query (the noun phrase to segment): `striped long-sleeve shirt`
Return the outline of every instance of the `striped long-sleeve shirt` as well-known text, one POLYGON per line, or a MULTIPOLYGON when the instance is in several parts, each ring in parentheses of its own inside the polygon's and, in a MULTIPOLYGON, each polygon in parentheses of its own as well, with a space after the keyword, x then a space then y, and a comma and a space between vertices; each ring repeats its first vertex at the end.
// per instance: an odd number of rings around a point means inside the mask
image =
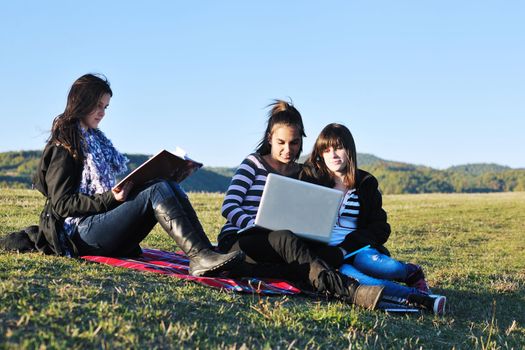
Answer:
POLYGON ((254 222, 258 210, 268 173, 270 172, 269 167, 259 154, 253 153, 246 157, 236 171, 226 192, 222 207, 221 215, 227 219, 226 223, 223 227, 219 236, 219 240, 224 237, 250 225, 254 222))
POLYGON ((358 228, 357 224, 360 207, 359 199, 355 189, 347 191, 341 204, 338 213, 337 220, 332 231, 333 233, 329 245, 335 246, 343 242, 347 235, 352 233, 358 228))

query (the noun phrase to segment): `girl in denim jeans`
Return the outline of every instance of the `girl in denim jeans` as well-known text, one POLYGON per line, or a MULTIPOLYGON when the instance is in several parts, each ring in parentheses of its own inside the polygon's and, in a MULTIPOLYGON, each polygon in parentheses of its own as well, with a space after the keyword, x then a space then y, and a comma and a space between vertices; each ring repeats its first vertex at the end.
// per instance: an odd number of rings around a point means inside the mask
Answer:
POLYGON ((377 181, 371 174, 357 168, 355 143, 351 132, 343 125, 334 123, 328 125, 322 130, 304 167, 301 179, 341 190, 345 195, 339 210, 330 245, 339 248, 340 265, 339 270, 346 275, 354 278, 364 285, 383 285, 385 297, 399 298, 427 309, 437 314, 443 314, 446 301, 445 296, 431 295, 421 267, 414 264, 401 262, 390 257, 388 250, 383 246, 390 234, 390 226, 387 222, 387 215, 382 206, 382 200, 377 181))
POLYGON ((139 244, 149 233, 158 222, 190 259, 190 273, 197 276, 212 275, 229 268, 242 259, 243 254, 239 252, 223 254, 214 251, 186 195, 174 181, 161 180, 133 189, 133 183, 127 182, 120 188, 115 188, 116 176, 126 171, 128 159, 114 148, 112 143, 98 127, 104 116, 112 95, 109 83, 104 76, 86 74, 75 81, 70 90, 64 112, 54 119, 50 137, 41 157, 33 185, 48 199, 40 218, 39 229, 35 244, 37 249, 43 252, 69 256, 86 255, 125 256, 141 254, 139 244))

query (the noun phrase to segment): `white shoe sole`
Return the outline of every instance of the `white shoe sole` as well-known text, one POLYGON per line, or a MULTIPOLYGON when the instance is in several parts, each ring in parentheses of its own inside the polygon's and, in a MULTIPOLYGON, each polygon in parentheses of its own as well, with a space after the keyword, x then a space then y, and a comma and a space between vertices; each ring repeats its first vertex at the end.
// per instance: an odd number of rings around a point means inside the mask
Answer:
POLYGON ((433 309, 434 314, 441 316, 445 315, 446 302, 446 298, 445 296, 437 295, 428 295, 431 297, 435 298, 434 302, 433 309))

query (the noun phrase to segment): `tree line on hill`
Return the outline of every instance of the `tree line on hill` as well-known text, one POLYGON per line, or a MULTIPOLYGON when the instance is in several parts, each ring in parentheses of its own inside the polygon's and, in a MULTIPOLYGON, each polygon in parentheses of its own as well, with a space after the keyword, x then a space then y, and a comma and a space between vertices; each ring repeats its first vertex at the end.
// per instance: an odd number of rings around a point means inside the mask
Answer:
MULTIPOLYGON (((359 167, 372 173, 378 179, 381 191, 386 194, 417 193, 457 193, 525 191, 525 169, 515 169, 495 164, 471 164, 456 166, 443 170, 439 170, 428 167, 384 160, 369 154, 358 154, 358 163, 359 167)), ((31 176, 35 171, 42 151, 16 151, 0 153, 0 188, 31 188, 31 176)), ((188 178, 181 184, 187 191, 218 192, 225 192, 236 168, 218 167, 204 167, 188 178)), ((130 160, 129 167, 131 171, 146 160, 150 156, 141 154, 126 154, 130 160)), ((303 156, 301 160, 307 158, 303 156)))

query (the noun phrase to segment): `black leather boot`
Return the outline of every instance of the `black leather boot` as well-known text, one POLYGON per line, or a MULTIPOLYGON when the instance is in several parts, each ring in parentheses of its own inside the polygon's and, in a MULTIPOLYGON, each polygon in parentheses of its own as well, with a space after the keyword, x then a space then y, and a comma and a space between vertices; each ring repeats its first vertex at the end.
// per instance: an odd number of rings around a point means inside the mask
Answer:
POLYGON ((154 209, 155 215, 162 228, 175 240, 177 244, 186 254, 189 258, 190 262, 189 267, 189 273, 194 276, 211 276, 229 268, 244 259, 244 253, 240 251, 233 252, 225 254, 221 254, 215 251, 204 231, 193 209, 190 211, 189 215, 177 197, 169 197, 154 209))
POLYGON ((310 264, 310 272, 309 277, 311 285, 318 291, 339 298, 350 303, 367 309, 374 310, 377 306, 382 297, 384 286, 372 286, 362 285, 355 280, 337 271, 330 269, 326 263, 319 258, 310 264))

